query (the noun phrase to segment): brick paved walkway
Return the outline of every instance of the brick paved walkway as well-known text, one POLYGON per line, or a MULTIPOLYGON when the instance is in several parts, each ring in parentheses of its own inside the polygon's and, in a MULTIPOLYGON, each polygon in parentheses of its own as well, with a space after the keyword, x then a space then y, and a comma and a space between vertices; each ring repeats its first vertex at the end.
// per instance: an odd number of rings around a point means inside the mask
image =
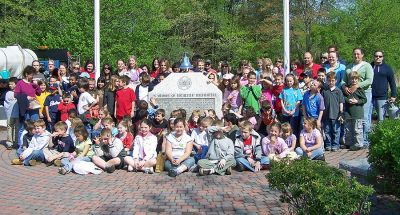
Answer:
MULTIPOLYGON (((103 173, 99 175, 93 175, 81 176, 74 174, 63 176, 58 174, 56 167, 47 167, 43 164, 35 167, 11 166, 10 162, 15 156, 15 150, 6 150, 4 146, 0 144, 0 179, 1 183, 0 190, 0 214, 132 214, 133 212, 152 213, 195 214, 280 214, 284 213, 286 207, 279 201, 279 193, 271 190, 265 177, 266 171, 254 174, 249 172, 239 173, 234 171, 233 175, 221 177, 217 176, 199 177, 192 173, 186 173, 176 178, 170 178, 165 174, 146 175, 142 173, 129 173, 121 170, 111 174, 103 173)), ((366 156, 367 151, 350 152, 345 149, 337 153, 326 153, 327 161, 330 165, 337 166, 339 160, 366 156)), ((3 132, 1 132, 0 139, 3 139, 3 132)))

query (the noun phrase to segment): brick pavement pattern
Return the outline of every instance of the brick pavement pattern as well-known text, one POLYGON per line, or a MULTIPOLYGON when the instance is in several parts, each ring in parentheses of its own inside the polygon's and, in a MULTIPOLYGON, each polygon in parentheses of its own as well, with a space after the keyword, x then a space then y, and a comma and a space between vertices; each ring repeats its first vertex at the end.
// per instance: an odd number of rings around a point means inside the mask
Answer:
MULTIPOLYGON (((150 175, 139 173, 129 173, 124 170, 119 170, 111 174, 103 173, 99 175, 91 175, 81 176, 76 174, 58 175, 56 167, 47 167, 43 164, 34 167, 14 166, 10 165, 11 160, 15 157, 15 150, 6 150, 4 145, 0 145, 0 179, 1 183, 0 190, 0 214, 130 214, 134 213, 143 214, 153 213, 182 214, 284 214, 286 210, 284 204, 279 201, 279 193, 269 188, 268 182, 265 177, 266 171, 255 173, 246 172, 240 173, 233 171, 233 175, 223 177, 214 175, 205 177, 197 176, 193 173, 185 173, 175 178, 168 177, 166 173, 150 175)), ((330 165, 337 166, 340 160, 367 156, 367 151, 363 150, 355 152, 343 150, 338 152, 326 154, 327 161, 330 165)), ((4 132, 0 132, 0 139, 3 139, 4 132)))

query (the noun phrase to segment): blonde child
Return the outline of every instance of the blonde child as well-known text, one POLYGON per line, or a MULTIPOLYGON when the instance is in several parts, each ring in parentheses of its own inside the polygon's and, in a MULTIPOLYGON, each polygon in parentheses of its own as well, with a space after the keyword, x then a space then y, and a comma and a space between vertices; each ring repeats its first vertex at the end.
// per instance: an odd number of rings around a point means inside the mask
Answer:
POLYGON ((240 114, 242 110, 242 100, 240 96, 240 77, 236 76, 232 79, 231 83, 230 88, 231 86, 231 91, 227 99, 228 101, 231 105, 231 110, 236 113, 240 114))
POLYGON ((122 142, 124 146, 124 150, 128 153, 126 154, 130 154, 129 151, 132 151, 133 136, 131 132, 129 130, 129 126, 127 121, 126 120, 122 120, 118 125, 118 133, 115 138, 119 138, 122 142))
POLYGON ((109 173, 115 172, 115 169, 122 169, 124 166, 124 158, 126 155, 123 144, 121 140, 112 136, 111 129, 105 127, 101 132, 100 137, 94 140, 95 144, 94 148, 95 154, 92 159, 92 160, 95 165, 109 173))
POLYGON ((296 150, 297 155, 307 157, 311 160, 325 160, 322 141, 322 136, 320 132, 317 128, 317 123, 315 119, 313 118, 305 118, 303 124, 303 129, 300 134, 300 140, 299 138, 300 147, 297 147, 296 150))
POLYGON ((72 153, 70 153, 68 157, 60 159, 63 166, 58 169, 58 172, 63 175, 64 175, 70 172, 73 168, 74 163, 77 161, 85 161, 90 162, 94 154, 94 152, 92 148, 92 142, 86 129, 82 122, 81 124, 77 125, 73 130, 76 137, 75 147, 75 151, 72 153))
POLYGON ((18 160, 14 159, 12 164, 22 164, 26 166, 34 166, 39 162, 43 162, 44 158, 43 149, 48 146, 51 140, 51 134, 46 130, 46 126, 44 120, 40 119, 38 121, 34 122, 35 132, 29 144, 28 148, 23 151, 19 157, 20 163, 16 162, 18 160))
POLYGON ((210 117, 206 117, 201 120, 200 125, 198 128, 194 129, 191 135, 191 139, 192 137, 194 141, 193 143, 194 149, 196 153, 194 157, 196 161, 201 160, 199 159, 204 159, 207 152, 208 151, 209 141, 207 133, 207 129, 211 126, 214 120, 210 117))
POLYGON ((103 119, 107 118, 111 118, 111 116, 107 108, 105 107, 104 107, 99 110, 98 119, 97 123, 93 126, 92 135, 93 139, 94 137, 98 137, 100 133, 103 128, 102 122, 103 124, 103 119))
POLYGON ((73 153, 75 150, 74 142, 67 132, 68 127, 66 123, 62 121, 58 121, 54 126, 55 133, 54 131, 52 135, 53 136, 53 140, 51 145, 43 150, 44 155, 47 162, 48 162, 48 166, 52 165, 53 163, 57 166, 61 166, 61 160, 59 160, 63 157, 68 157, 69 153, 73 153))
POLYGON ((268 157, 268 160, 279 160, 287 156, 287 155, 290 151, 284 140, 280 137, 279 138, 281 131, 281 127, 280 123, 273 123, 270 127, 269 131, 269 135, 263 138, 262 141, 262 145, 263 155, 268 157))
POLYGON ((110 129, 111 132, 113 137, 114 137, 118 134, 118 130, 115 126, 115 124, 112 118, 111 117, 107 117, 103 119, 102 120, 102 124, 103 128, 102 130, 106 129, 110 129))
POLYGON ((151 126, 151 122, 147 119, 143 119, 140 124, 140 130, 137 136, 135 137, 132 156, 125 156, 124 160, 128 166, 128 171, 143 171, 144 173, 153 174, 154 172, 153 168, 156 164, 157 152, 156 153, 157 146, 158 140, 157 142, 157 137, 150 132, 151 126))
POLYGON ((282 137, 287 145, 291 151, 295 151, 294 150, 296 146, 297 139, 295 135, 293 134, 292 129, 289 123, 283 123, 281 126, 282 133, 282 137))
POLYGON ((281 100, 283 118, 282 122, 289 122, 293 130, 293 132, 296 136, 298 134, 299 120, 299 109, 301 102, 303 98, 302 97, 301 91, 297 88, 298 85, 297 80, 293 74, 288 74, 285 78, 285 87, 281 93, 280 93, 279 97, 281 100))

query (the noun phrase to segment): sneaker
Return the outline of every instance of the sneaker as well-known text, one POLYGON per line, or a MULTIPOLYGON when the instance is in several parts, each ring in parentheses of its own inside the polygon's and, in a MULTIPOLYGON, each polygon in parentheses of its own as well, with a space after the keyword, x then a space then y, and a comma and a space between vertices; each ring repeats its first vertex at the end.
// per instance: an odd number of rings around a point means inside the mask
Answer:
POLYGON ((173 177, 175 177, 180 174, 178 173, 177 169, 173 168, 169 170, 168 175, 168 176, 173 177))
POLYGON ((113 165, 109 166, 107 166, 105 167, 105 171, 108 173, 113 173, 115 170, 115 166, 113 165))
POLYGON ((128 165, 127 171, 129 172, 133 172, 134 170, 134 168, 130 165, 128 165))
POLYGON ((194 165, 187 171, 192 172, 197 172, 198 170, 198 165, 196 164, 194 165))
POLYGON ((340 148, 334 147, 330 150, 333 152, 336 152, 340 150, 338 149, 340 148))
POLYGON ((154 172, 152 167, 150 168, 145 168, 144 171, 145 174, 153 174, 154 172))
POLYGON ((58 167, 61 167, 62 165, 61 160, 57 159, 53 161, 54 165, 58 167))
POLYGON ((201 168, 199 170, 199 175, 201 176, 210 175, 211 173, 211 169, 207 169, 201 168))
POLYGON ((332 151, 332 148, 328 147, 325 147, 325 151, 332 151))
POLYGON ((228 167, 230 168, 227 168, 225 174, 227 175, 231 175, 232 173, 232 167, 228 167))
POLYGON ((244 167, 241 163, 237 163, 236 168, 236 169, 238 172, 242 172, 246 169, 244 167))
POLYGON ((349 149, 349 146, 347 145, 340 145, 340 149, 349 149))
POLYGON ((48 167, 54 164, 54 162, 52 160, 51 162, 47 162, 46 165, 46 167, 48 167))
POLYGON ((29 160, 29 164, 30 166, 34 166, 38 165, 38 162, 35 160, 29 160))
POLYGON ((361 147, 359 146, 354 145, 352 146, 351 146, 349 150, 352 151, 357 151, 363 149, 362 145, 361 147))
POLYGON ((63 167, 61 167, 58 169, 58 173, 64 175, 65 175, 69 172, 63 167))
POLYGON ((6 148, 7 150, 11 150, 13 147, 13 143, 11 141, 7 141, 6 144, 6 148))
POLYGON ((322 155, 316 157, 312 160, 322 161, 325 161, 325 157, 322 153, 322 155))
POLYGON ((11 163, 13 165, 22 165, 23 163, 20 159, 16 158, 12 160, 11 163))

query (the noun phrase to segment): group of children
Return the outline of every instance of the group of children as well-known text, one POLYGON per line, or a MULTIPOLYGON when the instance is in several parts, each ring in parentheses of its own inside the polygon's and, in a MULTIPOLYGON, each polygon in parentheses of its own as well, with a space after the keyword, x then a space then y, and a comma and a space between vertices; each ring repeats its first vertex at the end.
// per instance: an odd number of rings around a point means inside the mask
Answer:
POLYGON ((19 81, 15 78, 9 78, 9 90, 6 99, 10 127, 14 128, 9 133, 9 141, 18 143, 17 156, 11 164, 33 166, 40 162, 57 166, 60 174, 66 174, 91 162, 89 172, 97 172, 101 170, 111 173, 118 169, 146 172, 150 174, 166 170, 170 176, 174 177, 186 171, 198 171, 200 175, 215 174, 221 175, 230 174, 234 167, 239 171, 248 170, 256 172, 262 169, 267 169, 271 160, 292 159, 302 156, 317 160, 324 160, 324 150, 337 151, 340 147, 340 126, 345 122, 345 133, 346 143, 356 146, 364 138, 359 125, 363 116, 363 104, 367 101, 364 92, 358 85, 359 75, 353 71, 349 75, 350 83, 346 97, 338 87, 336 74, 332 72, 326 74, 325 70, 319 70, 317 79, 313 79, 311 73, 302 73, 299 77, 291 73, 284 77, 281 72, 257 74, 245 68, 242 75, 223 74, 219 86, 223 93, 223 117, 219 120, 214 110, 201 111, 196 109, 187 120, 186 111, 181 109, 172 112, 167 121, 165 111, 157 105, 155 99, 146 96, 150 90, 148 73, 140 73, 138 77, 140 81, 136 87, 132 87, 128 76, 113 76, 106 84, 103 77, 97 81, 83 77, 70 75, 68 79, 51 76, 47 86, 46 81, 36 81, 42 92, 36 98, 41 107, 39 120, 20 120, 19 112, 14 113, 16 103, 14 96, 14 90, 19 81), (25 130, 18 136, 16 131, 19 126, 25 130))

